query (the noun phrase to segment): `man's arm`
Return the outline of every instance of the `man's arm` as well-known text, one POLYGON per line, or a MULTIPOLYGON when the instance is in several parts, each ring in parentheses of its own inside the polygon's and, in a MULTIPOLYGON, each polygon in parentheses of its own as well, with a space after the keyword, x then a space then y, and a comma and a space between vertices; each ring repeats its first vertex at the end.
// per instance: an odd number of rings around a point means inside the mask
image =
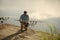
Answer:
POLYGON ((27 15, 28 17, 28 22, 29 20, 29 15, 27 15))
POLYGON ((22 16, 21 14, 19 21, 21 22, 22 20, 22 16))
POLYGON ((29 21, 29 17, 28 15, 28 19, 29 21))

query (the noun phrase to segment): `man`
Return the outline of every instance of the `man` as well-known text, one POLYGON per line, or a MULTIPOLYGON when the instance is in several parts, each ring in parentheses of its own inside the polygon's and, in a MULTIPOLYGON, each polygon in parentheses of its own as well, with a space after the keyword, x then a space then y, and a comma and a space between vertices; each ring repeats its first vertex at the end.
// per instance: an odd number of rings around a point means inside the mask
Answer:
POLYGON ((22 31, 24 27, 25 31, 27 31, 27 28, 29 24, 28 22, 29 20, 29 16, 27 15, 27 11, 24 11, 24 15, 23 13, 20 18, 21 27, 21 31, 22 31))

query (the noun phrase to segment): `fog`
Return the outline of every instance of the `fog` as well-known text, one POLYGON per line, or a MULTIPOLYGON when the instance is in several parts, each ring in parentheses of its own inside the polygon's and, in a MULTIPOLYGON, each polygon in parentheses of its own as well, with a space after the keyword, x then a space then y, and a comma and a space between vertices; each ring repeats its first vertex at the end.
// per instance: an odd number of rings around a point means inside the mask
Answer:
MULTIPOLYGON (((58 26, 58 30, 60 27, 59 27, 60 25, 59 25, 59 21, 57 22, 57 19, 55 20, 55 18, 58 18, 58 20, 60 20, 60 0, 0 0, 0 18, 2 15, 3 17, 5 16, 5 17, 10 17, 11 19, 13 19, 13 20, 18 20, 20 18, 21 14, 23 14, 23 11, 26 10, 30 18, 30 20, 32 18, 33 19, 34 18, 34 19, 38 19, 38 20, 48 20, 49 19, 49 21, 48 22, 52 22, 55 23, 58 26), (53 20, 50 20, 51 18, 53 18, 53 20), (54 19, 55 21, 53 22, 54 19)), ((17 24, 20 24, 17 21, 16 22, 15 21, 14 22, 12 21, 10 23, 12 23, 13 22, 13 24, 16 24, 17 23, 17 24)), ((45 25, 45 24, 42 24, 42 25, 45 25)), ((45 28, 45 27, 42 27, 42 28, 45 28)), ((39 27, 38 27, 39 28, 39 27)))
POLYGON ((15 16, 19 14, 19 15, 23 13, 24 10, 26 10, 30 16, 31 14, 32 18, 33 16, 38 19, 43 19, 53 17, 60 17, 60 0, 0 0, 0 16, 8 16, 6 15, 11 16, 15 16))

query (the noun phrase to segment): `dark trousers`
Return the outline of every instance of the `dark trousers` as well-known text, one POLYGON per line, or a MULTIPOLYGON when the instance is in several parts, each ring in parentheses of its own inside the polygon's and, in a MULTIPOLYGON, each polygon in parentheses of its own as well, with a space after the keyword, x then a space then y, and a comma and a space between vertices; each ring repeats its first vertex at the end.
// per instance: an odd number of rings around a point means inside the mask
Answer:
POLYGON ((21 31, 22 31, 24 27, 25 31, 27 31, 27 26, 28 28, 29 23, 21 22, 21 31))

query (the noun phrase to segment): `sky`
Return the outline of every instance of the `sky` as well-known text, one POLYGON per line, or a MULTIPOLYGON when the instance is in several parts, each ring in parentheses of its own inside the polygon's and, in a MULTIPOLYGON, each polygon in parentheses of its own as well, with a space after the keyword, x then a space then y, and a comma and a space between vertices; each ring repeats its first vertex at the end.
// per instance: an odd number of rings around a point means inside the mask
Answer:
POLYGON ((22 13, 23 15, 23 11, 26 10, 27 11, 29 16, 32 18, 40 19, 44 19, 53 18, 60 17, 60 0, 0 0, 0 16, 9 16, 15 18, 13 17, 18 18, 22 13))
MULTIPOLYGON (((38 19, 41 20, 45 21, 43 20, 47 19, 49 20, 47 20, 49 24, 51 22, 56 23, 58 31, 59 30, 60 30, 60 0, 0 0, 0 17, 3 16, 3 17, 6 16, 7 18, 7 16, 12 18, 13 20, 11 20, 11 19, 7 22, 13 24, 20 25, 18 21, 15 20, 16 18, 17 20, 21 17, 19 16, 23 14, 23 10, 24 12, 26 10, 30 18, 32 18, 32 20, 38 19), (34 18, 35 19, 33 19, 33 18, 34 18), (52 19, 51 20, 51 18, 52 18, 52 19), (58 18, 58 19, 57 20, 57 18, 58 18)), ((46 25, 47 24, 41 23, 37 25, 37 29, 42 29, 43 30, 44 28, 44 31, 46 27, 47 29, 46 25)), ((34 25, 33 29, 35 27, 34 25)), ((60 31, 59 31, 59 32, 60 32, 60 31)))

